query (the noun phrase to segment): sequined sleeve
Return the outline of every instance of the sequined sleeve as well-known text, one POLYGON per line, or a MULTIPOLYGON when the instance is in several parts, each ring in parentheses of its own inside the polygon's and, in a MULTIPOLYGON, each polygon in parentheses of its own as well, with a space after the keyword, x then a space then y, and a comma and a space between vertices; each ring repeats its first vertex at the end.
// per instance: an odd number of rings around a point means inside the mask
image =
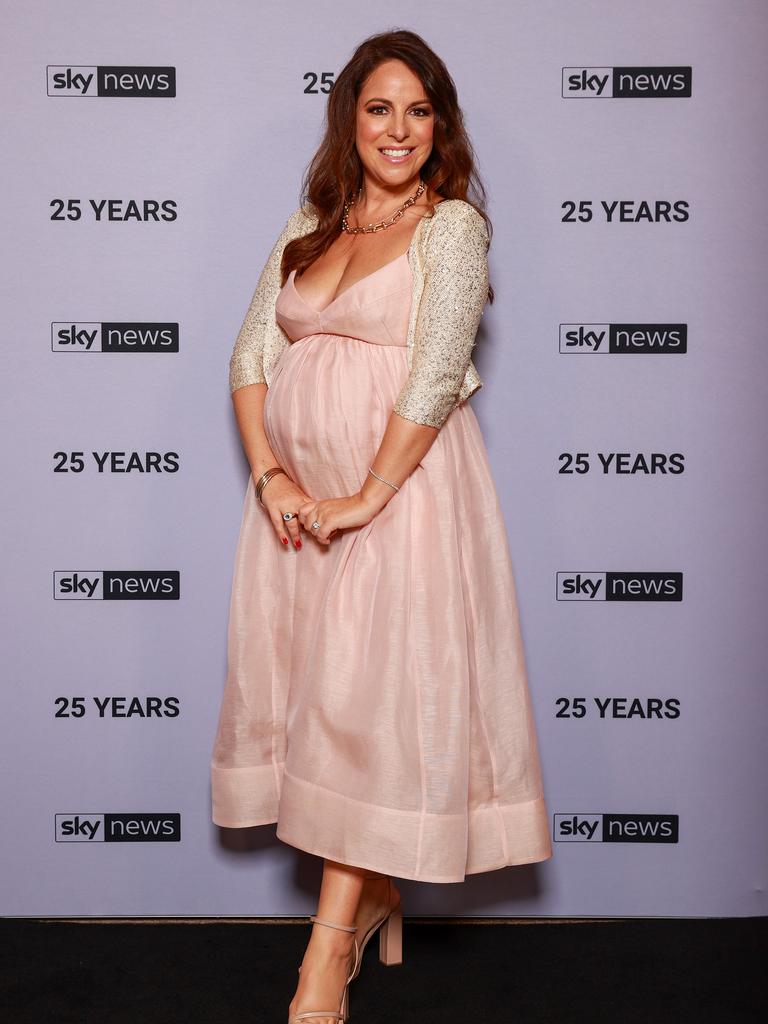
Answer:
POLYGON ((266 383, 263 366, 263 345, 266 328, 275 315, 275 305, 280 289, 282 252, 289 240, 296 236, 299 220, 303 215, 300 207, 290 216, 274 245, 260 276, 232 351, 229 367, 229 382, 230 392, 254 383, 266 383))
POLYGON ((469 365, 480 321, 487 298, 489 281, 487 255, 489 239, 485 220, 470 204, 463 204, 461 216, 436 220, 429 236, 424 270, 424 290, 421 298, 415 331, 411 369, 394 405, 394 411, 404 418, 439 429, 458 402, 460 389, 469 365))

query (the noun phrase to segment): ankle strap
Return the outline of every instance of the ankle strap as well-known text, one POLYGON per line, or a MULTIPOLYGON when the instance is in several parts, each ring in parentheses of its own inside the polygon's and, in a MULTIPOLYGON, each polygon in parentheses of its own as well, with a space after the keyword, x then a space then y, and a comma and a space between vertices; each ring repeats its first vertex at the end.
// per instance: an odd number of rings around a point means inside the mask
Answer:
POLYGON ((318 918, 316 915, 311 915, 310 920, 315 923, 316 923, 348 932, 356 933, 357 929, 355 925, 348 926, 328 921, 328 920, 318 918))

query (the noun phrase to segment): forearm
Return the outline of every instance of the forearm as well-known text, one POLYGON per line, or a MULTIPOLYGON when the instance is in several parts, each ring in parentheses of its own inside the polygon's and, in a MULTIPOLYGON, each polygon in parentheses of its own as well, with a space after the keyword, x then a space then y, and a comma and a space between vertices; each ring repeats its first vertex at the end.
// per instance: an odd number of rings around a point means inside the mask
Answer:
POLYGON ((260 383, 240 387, 232 393, 232 398, 236 419, 244 450, 255 481, 268 469, 279 464, 268 442, 264 428, 263 412, 267 389, 267 384, 260 383))
MULTIPOLYGON (((371 468, 386 480, 400 487, 428 452, 439 433, 438 429, 408 420, 393 412, 390 417, 384 436, 371 468)), ((366 477, 360 491, 362 497, 375 513, 379 512, 396 493, 393 489, 366 471, 366 477)))

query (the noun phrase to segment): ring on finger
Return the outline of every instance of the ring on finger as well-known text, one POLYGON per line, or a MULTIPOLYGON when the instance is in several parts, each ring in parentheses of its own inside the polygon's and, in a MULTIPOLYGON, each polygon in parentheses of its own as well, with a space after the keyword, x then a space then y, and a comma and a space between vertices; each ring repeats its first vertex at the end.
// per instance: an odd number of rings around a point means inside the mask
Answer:
POLYGON ((282 517, 284 521, 289 521, 294 518, 295 518, 296 514, 297 513, 289 512, 285 512, 282 517))
POLYGON ((321 524, 316 521, 312 523, 312 529, 317 530, 321 528, 321 524))

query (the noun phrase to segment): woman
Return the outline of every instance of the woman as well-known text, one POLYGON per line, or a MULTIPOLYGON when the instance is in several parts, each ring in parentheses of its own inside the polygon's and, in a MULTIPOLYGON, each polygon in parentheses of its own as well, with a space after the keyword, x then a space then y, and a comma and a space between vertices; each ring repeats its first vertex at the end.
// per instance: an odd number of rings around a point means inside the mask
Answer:
POLYGON ((552 852, 504 522, 477 419, 466 399, 483 385, 470 358, 489 288, 487 217, 465 199, 470 181, 481 194, 453 83, 443 63, 414 32, 398 31, 372 36, 359 46, 329 95, 327 134, 308 172, 307 203, 292 212, 262 272, 230 361, 230 384, 237 421, 255 484, 246 494, 230 609, 229 668, 212 760, 213 821, 234 828, 276 822, 280 840, 325 859, 317 911, 289 1012, 291 1022, 346 1020, 349 983, 359 969, 364 945, 379 928, 382 961, 400 963, 400 897, 389 876, 436 882, 461 882, 467 874, 548 859, 552 852))

